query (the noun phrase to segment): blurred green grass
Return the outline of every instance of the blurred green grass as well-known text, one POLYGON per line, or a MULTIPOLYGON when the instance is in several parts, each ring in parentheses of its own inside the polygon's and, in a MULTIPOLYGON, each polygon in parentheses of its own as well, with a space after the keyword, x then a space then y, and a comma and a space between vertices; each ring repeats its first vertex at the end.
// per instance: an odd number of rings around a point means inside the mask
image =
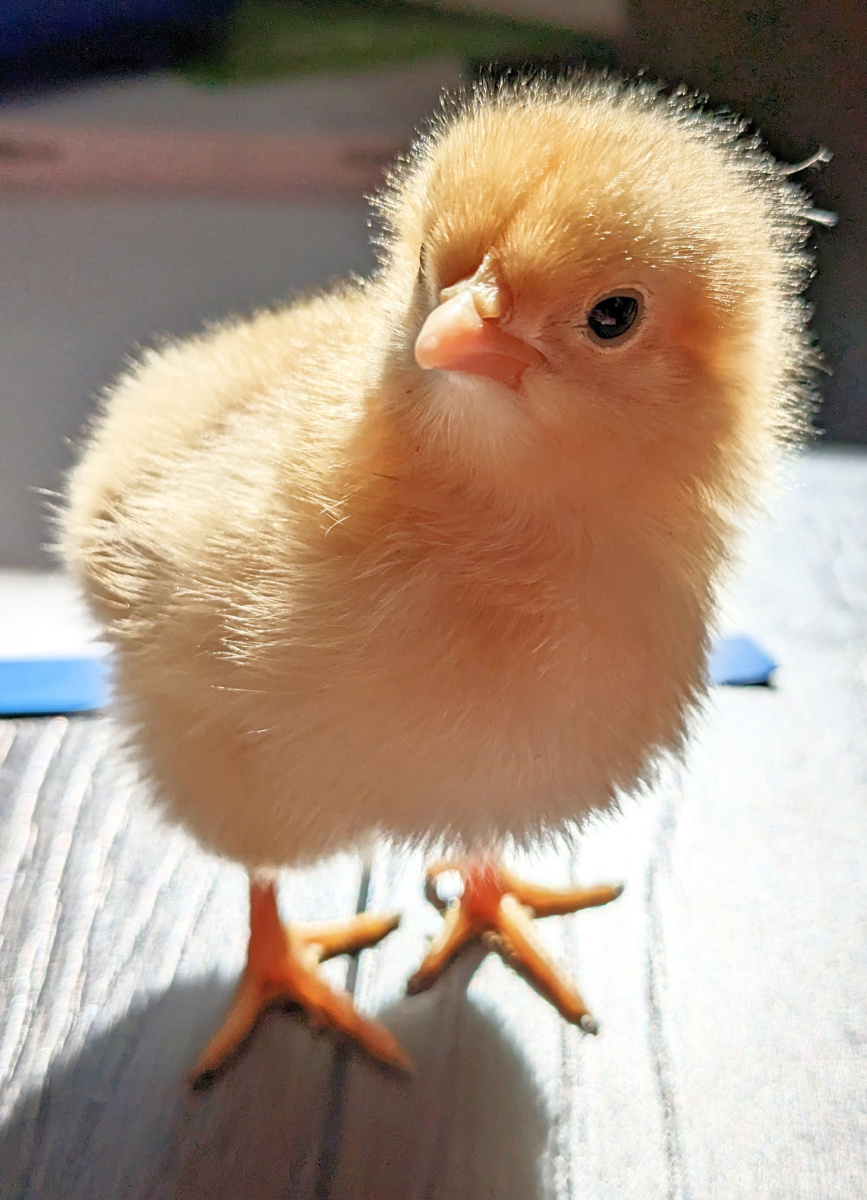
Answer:
POLYGON ((359 70, 379 65, 406 63, 438 57, 458 57, 475 69, 489 63, 571 65, 584 61, 595 67, 613 66, 613 52, 606 42, 566 29, 469 10, 444 9, 435 3, 419 4, 394 0, 241 0, 206 53, 186 64, 185 73, 196 82, 214 84, 242 83, 302 74, 359 70))

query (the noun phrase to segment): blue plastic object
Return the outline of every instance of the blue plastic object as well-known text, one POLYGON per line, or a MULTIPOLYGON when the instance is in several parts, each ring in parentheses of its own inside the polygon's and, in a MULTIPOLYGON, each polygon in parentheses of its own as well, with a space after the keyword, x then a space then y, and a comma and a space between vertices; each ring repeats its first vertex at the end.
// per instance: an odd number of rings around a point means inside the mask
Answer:
MULTIPOLYGON (((110 661, 105 657, 86 657, 0 661, 0 715, 18 715, 91 711, 105 707, 110 699, 110 661)), ((719 639, 713 647, 709 661, 710 680, 714 685, 733 686, 767 685, 777 664, 764 650, 748 637, 740 635, 719 639)))
POLYGON ((104 707, 110 695, 109 677, 110 667, 106 657, 88 657, 0 661, 0 715, 17 715, 82 712, 104 707))
POLYGON ((709 659, 709 671, 711 682, 716 685, 741 686, 770 685, 772 675, 778 664, 759 646, 751 639, 743 634, 719 639, 713 646, 709 659))

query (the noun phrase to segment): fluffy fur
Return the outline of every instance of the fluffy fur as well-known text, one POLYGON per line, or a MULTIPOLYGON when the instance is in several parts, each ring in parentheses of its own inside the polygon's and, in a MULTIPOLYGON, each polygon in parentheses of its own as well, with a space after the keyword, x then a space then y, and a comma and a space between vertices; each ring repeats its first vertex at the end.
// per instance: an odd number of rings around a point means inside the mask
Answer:
POLYGON ((137 753, 169 813, 214 850, 251 865, 294 863, 355 842, 378 829, 409 840, 437 836, 476 846, 509 834, 525 840, 604 807, 646 777, 661 754, 680 748, 690 709, 701 696, 714 584, 779 441, 804 427, 812 359, 805 328, 807 198, 739 124, 706 114, 688 97, 606 79, 483 89, 449 106, 398 170, 379 205, 386 226, 382 266, 376 276, 149 353, 112 388, 70 484, 61 545, 116 650, 118 697, 137 753), (419 370, 412 345, 441 288, 472 274, 488 253, 512 302, 506 328, 544 352, 545 365, 528 370, 518 392, 479 377, 419 370), (588 337, 585 317, 599 298, 625 288, 643 297, 644 316, 633 334, 603 347, 588 337))

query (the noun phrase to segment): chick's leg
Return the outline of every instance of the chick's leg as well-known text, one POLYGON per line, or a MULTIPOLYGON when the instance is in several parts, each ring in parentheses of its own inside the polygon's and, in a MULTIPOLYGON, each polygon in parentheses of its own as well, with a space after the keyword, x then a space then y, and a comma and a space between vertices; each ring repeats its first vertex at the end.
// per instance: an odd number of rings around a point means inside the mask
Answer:
POLYGON ((445 913, 443 926, 419 969, 409 982, 407 991, 414 993, 428 989, 468 942, 478 938, 494 949, 547 999, 566 1020, 581 1027, 587 1033, 597 1033, 598 1027, 577 990, 568 981, 538 941, 533 926, 533 918, 571 913, 581 909, 607 904, 621 894, 622 886, 603 885, 587 889, 552 890, 524 883, 491 857, 464 862, 440 862, 428 870, 426 891, 429 899, 445 913), (462 877, 464 886, 461 896, 444 907, 435 890, 436 877, 446 871, 455 871, 462 877))
POLYGON ((199 1084, 220 1069, 251 1033, 264 1009, 277 1002, 292 1002, 305 1011, 313 1028, 332 1028, 358 1043, 373 1057, 389 1065, 406 1068, 410 1062, 390 1032, 379 1023, 358 1014, 347 991, 335 991, 319 973, 319 963, 337 955, 355 952, 376 944, 397 926, 399 918, 363 913, 344 921, 283 925, 278 914, 275 883, 250 879, 250 934, 247 961, 226 1021, 204 1049, 190 1076, 191 1084, 199 1084))

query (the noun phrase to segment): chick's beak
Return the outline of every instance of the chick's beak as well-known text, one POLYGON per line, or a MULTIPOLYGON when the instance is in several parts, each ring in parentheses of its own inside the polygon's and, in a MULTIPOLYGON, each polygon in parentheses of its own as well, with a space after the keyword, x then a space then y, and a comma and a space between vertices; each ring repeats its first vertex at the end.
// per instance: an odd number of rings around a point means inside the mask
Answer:
POLYGON ((415 343, 415 360, 421 368, 461 372, 490 378, 516 389, 526 369, 543 361, 542 354, 526 342, 502 329, 499 323, 507 308, 502 290, 491 280, 486 260, 474 276, 441 291, 439 304, 427 317, 415 343))

